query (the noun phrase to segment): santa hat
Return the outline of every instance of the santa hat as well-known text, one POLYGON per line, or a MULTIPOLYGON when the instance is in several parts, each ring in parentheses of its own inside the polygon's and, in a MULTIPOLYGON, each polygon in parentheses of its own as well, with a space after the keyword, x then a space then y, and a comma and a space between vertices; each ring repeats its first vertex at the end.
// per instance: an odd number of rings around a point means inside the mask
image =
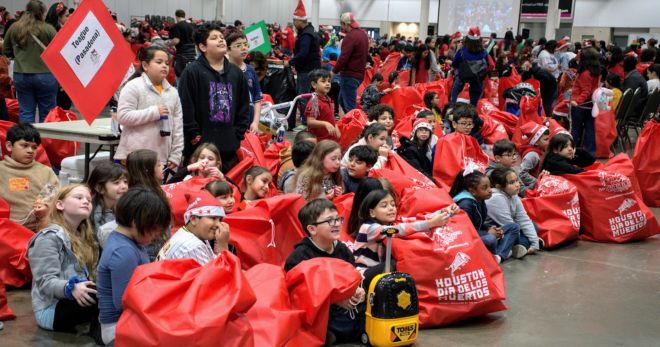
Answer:
POLYGON ((414 137, 417 131, 421 128, 422 128, 429 130, 432 134, 433 130, 433 126, 425 119, 427 118, 417 118, 413 124, 412 137, 414 137))
POLYGON ((225 211, 217 199, 206 190, 200 190, 199 192, 192 194, 185 194, 188 206, 184 214, 184 221, 186 225, 189 222, 192 216, 197 216, 202 217, 206 216, 217 217, 225 217, 225 211))
POLYGON ((458 31, 453 34, 452 34, 450 38, 452 41, 457 40, 463 39, 462 38, 462 33, 459 31, 458 31))
POLYGON ((342 24, 348 25, 352 28, 357 30, 360 26, 358 21, 356 20, 351 12, 346 12, 341 15, 340 20, 342 24))
POLYGON ((561 39, 557 44, 557 50, 561 50, 563 48, 568 46, 569 44, 569 42, 565 40, 561 39))
POLYGON ((474 27, 470 27, 468 33, 468 38, 472 40, 479 40, 481 39, 481 35, 480 30, 478 26, 472 26, 474 27))
POLYGON ((543 135, 549 129, 545 126, 537 123, 531 122, 526 122, 521 128, 523 144, 531 145, 535 145, 543 135))
POLYGON ((296 8, 293 14, 293 19, 296 20, 308 20, 304 4, 302 0, 299 0, 296 8))

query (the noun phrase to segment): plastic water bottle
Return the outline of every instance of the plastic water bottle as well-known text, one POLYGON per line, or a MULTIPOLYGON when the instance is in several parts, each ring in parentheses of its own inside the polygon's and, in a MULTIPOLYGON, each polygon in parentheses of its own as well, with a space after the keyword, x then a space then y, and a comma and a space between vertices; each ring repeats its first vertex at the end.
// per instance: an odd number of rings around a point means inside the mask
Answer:
POLYGON ((117 118, 116 112, 117 114, 117 108, 113 106, 112 108, 111 106, 111 115, 112 113, 111 122, 111 132, 115 137, 119 137, 121 133, 121 128, 119 123, 118 122, 116 116, 117 118))
POLYGON ((281 143, 284 141, 285 135, 285 128, 283 124, 281 124, 277 131, 277 133, 276 142, 281 143))
POLYGON ((169 116, 161 116, 159 122, 160 131, 160 135, 163 137, 170 136, 171 132, 169 120, 169 116))

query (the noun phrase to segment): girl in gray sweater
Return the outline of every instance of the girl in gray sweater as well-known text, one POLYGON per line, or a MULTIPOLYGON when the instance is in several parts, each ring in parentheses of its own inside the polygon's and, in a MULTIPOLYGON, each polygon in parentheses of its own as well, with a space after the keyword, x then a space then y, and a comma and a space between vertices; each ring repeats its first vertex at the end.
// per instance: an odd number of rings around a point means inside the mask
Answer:
POLYGON ((520 188, 520 184, 516 172, 510 168, 498 168, 493 170, 490 176, 492 186, 496 187, 492 191, 492 197, 486 201, 488 212, 488 216, 499 225, 514 223, 520 225, 520 236, 519 243, 527 249, 527 254, 533 254, 541 248, 535 226, 527 214, 518 195, 520 188))

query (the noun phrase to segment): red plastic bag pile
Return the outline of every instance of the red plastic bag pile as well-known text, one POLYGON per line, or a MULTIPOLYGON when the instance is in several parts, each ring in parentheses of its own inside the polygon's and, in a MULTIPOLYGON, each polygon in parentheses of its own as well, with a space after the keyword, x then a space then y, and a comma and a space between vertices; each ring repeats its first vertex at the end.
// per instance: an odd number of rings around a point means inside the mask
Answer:
POLYGON ((483 173, 488 165, 488 157, 481 149, 479 144, 475 138, 458 132, 454 132, 439 139, 435 151, 433 167, 433 176, 437 183, 447 187, 451 187, 457 174, 470 163, 476 164, 483 173))
POLYGON ((7 320, 12 320, 16 318, 15 314, 13 312, 9 306, 7 300, 6 290, 4 284, 0 278, 0 321, 7 320))
POLYGON ((32 279, 31 271, 28 260, 26 256, 27 247, 30 240, 35 233, 21 225, 14 222, 7 218, 0 218, 0 282, 15 287, 22 287, 30 283, 32 279))
POLYGON ((544 242, 546 248, 551 248, 566 242, 572 241, 577 239, 580 228, 580 202, 576 186, 561 176, 544 175, 537 182, 535 189, 527 191, 525 197, 522 202, 528 215, 538 226, 538 235, 544 242))
POLYGON ((341 134, 341 136, 338 142, 343 150, 341 151, 346 151, 350 146, 353 143, 358 139, 367 123, 368 118, 366 113, 359 109, 354 109, 343 116, 336 124, 341 134))
POLYGON ((647 205, 655 207, 660 207, 660 122, 652 120, 647 122, 637 141, 632 161, 633 161, 636 176, 639 182, 644 201, 647 205))

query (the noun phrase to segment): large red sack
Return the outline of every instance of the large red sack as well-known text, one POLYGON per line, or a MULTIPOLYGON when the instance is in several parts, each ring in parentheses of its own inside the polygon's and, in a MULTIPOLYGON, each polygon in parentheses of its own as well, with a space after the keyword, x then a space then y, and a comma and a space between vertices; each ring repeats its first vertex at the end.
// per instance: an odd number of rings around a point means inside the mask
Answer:
POLYGON ((298 212, 305 202, 302 196, 297 194, 286 194, 255 201, 253 205, 242 211, 236 212, 227 216, 224 221, 230 225, 230 242, 236 246, 238 255, 245 269, 261 263, 266 263, 283 266, 286 259, 300 240, 307 236, 303 231, 297 217, 298 212))
POLYGON ((320 346, 324 344, 326 336, 330 305, 348 299, 353 296, 362 279, 360 273, 348 262, 332 258, 315 258, 300 263, 286 274, 286 280, 293 308, 304 310, 302 328, 296 338, 291 342, 290 346, 320 346))
POLYGON ((483 173, 487 167, 489 158, 481 149, 479 144, 475 138, 458 132, 454 132, 439 139, 435 149, 433 168, 433 176, 437 183, 447 187, 451 187, 457 174, 470 163, 476 164, 483 173))
POLYGON ((508 112, 504 111, 497 110, 488 114, 492 119, 496 120, 502 124, 507 132, 507 134, 512 135, 518 125, 518 117, 508 112))
POLYGON ((255 304, 256 298, 241 268, 240 261, 231 252, 223 252, 214 260, 202 267, 194 259, 166 260, 140 266, 134 272, 124 294, 122 302, 124 310, 118 322, 116 332, 116 346, 212 346, 220 344, 224 346, 254 346, 253 330, 245 313, 255 304))
POLYGON ((31 282, 32 276, 28 260, 26 256, 27 247, 30 240, 34 235, 34 232, 6 218, 0 219, 0 282, 15 287, 22 287, 31 282))
POLYGON ((496 105, 499 105, 498 87, 499 83, 497 79, 494 79, 488 78, 484 80, 483 98, 487 99, 492 103, 496 105))
POLYGON ((446 79, 439 79, 434 81, 425 83, 416 84, 414 87, 419 91, 422 96, 424 96, 426 92, 432 91, 436 93, 439 99, 438 108, 442 110, 449 101, 448 97, 449 95, 446 79))
POLYGON ((653 120, 647 122, 637 141, 632 160, 634 165, 635 174, 639 182, 642 192, 643 199, 647 205, 655 207, 660 207, 660 122, 653 120))
POLYGON ((278 175, 281 163, 280 151, 288 147, 291 147, 291 143, 285 139, 281 142, 274 142, 269 146, 268 146, 264 152, 264 156, 266 164, 266 169, 267 167, 275 179, 278 175))
POLYGON ((519 74, 516 68, 512 66, 512 71, 511 75, 507 77, 503 77, 499 78, 498 88, 497 89, 499 102, 499 106, 500 110, 504 111, 506 106, 503 94, 508 89, 513 87, 522 82, 521 76, 519 74))
MULTIPOLYGON (((0 120, 0 142, 2 145, 2 151, 0 151, 0 160, 4 159, 4 155, 10 155, 6 150, 6 137, 8 129, 15 125, 15 123, 8 121, 0 120)), ((43 144, 39 144, 35 157, 36 161, 50 167, 51 165, 45 150, 43 144)))
POLYGON ((420 326, 424 328, 441 326, 507 309, 503 302, 506 298, 503 272, 491 253, 487 250, 465 213, 461 212, 450 219, 446 226, 435 229, 433 233, 417 233, 405 238, 393 238, 393 255, 397 262, 397 270, 411 275, 415 280, 417 286, 420 309, 420 326))
POLYGON ((615 114, 613 110, 601 111, 595 119, 596 145, 596 158, 610 158, 615 155, 611 152, 611 147, 617 137, 616 120, 615 114))
POLYGON ((15 314, 13 312, 9 306, 7 300, 7 298, 5 286, 1 279, 0 280, 0 321, 7 320, 12 320, 16 318, 15 314))
POLYGON ((365 112, 359 109, 354 109, 345 114, 341 119, 335 123, 341 134, 340 138, 338 142, 343 150, 341 151, 346 151, 360 136, 367 122, 368 118, 365 112))
POLYGON ((580 206, 579 197, 576 186, 561 176, 544 175, 537 182, 535 189, 527 191, 525 197, 522 201, 526 211, 531 220, 535 222, 538 228, 538 235, 544 242, 546 248, 552 248, 561 244, 577 239, 580 228, 580 206))
POLYGON ((302 317, 305 311, 293 309, 290 298, 285 278, 285 273, 282 267, 270 264, 258 264, 248 270, 245 274, 246 278, 256 297, 256 302, 246 314, 254 331, 254 346, 285 346, 298 334, 302 323, 302 317))
POLYGON ((354 193, 349 193, 340 196, 336 198, 332 201, 337 208, 338 215, 344 218, 340 235, 340 240, 348 245, 352 245, 355 240, 348 232, 348 223, 354 199, 354 193))
POLYGON ((10 216, 10 207, 8 203, 3 199, 0 196, 0 219, 7 218, 11 217, 10 216))
POLYGON ((237 157, 241 160, 247 157, 251 157, 255 159, 255 165, 266 167, 267 165, 264 155, 265 146, 259 136, 252 133, 246 132, 245 134, 245 138, 241 141, 239 150, 237 152, 237 157))
POLYGON ((478 100, 476 108, 479 115, 489 115, 493 112, 499 110, 496 105, 489 100, 485 98, 482 98, 478 100))
POLYGON ((516 126, 513 132, 512 138, 511 140, 519 147, 523 145, 523 143, 521 127, 525 124, 529 122, 535 123, 543 125, 544 123, 544 119, 538 110, 541 100, 540 95, 533 98, 527 96, 523 96, 520 102, 520 115, 518 118, 516 126))
POLYGON ((399 52, 391 52, 386 58, 383 62, 378 71, 383 77, 386 83, 388 88, 389 86, 388 78, 391 72, 396 71, 399 61, 402 57, 402 54, 399 52))
MULTIPOLYGON (((74 141, 58 140, 44 138, 42 142, 51 163, 59 168, 61 162, 64 158, 76 155, 80 147, 79 143, 74 141)), ((71 111, 65 110, 57 106, 48 113, 45 119, 45 123, 56 122, 64 122, 77 120, 77 115, 71 111)))
POLYGON ((508 140, 509 136, 505 127, 500 122, 485 114, 479 114, 479 117, 483 120, 483 124, 480 131, 484 139, 484 143, 489 144, 493 144, 499 140, 508 140))
POLYGON ((246 156, 237 163, 232 169, 227 172, 225 176, 233 182, 237 184, 242 189, 244 189, 243 178, 244 173, 250 168, 258 164, 255 158, 250 156, 246 156))
POLYGON ((454 203, 453 199, 448 195, 449 189, 434 188, 432 189, 426 189, 406 188, 399 198, 397 217, 402 219, 409 218, 415 218, 418 216, 437 211, 449 205, 454 203))
POLYGON ((19 121, 19 104, 17 99, 13 99, 5 98, 8 114, 10 121, 14 123, 18 123, 19 121))
POLYGON ((600 165, 597 169, 574 175, 567 175, 563 176, 576 185, 579 193, 582 235, 580 239, 593 241, 623 243, 646 238, 660 233, 660 228, 654 215, 643 201, 633 173, 634 169, 630 160, 626 162, 619 160, 619 155, 606 164, 600 165))
MULTIPOLYGON (((413 111, 413 113, 408 115, 403 118, 397 123, 392 131, 391 136, 393 143, 394 149, 399 148, 401 144, 400 143, 402 137, 411 138, 412 129, 413 127, 412 125, 415 119, 415 115, 413 111)), ((420 106, 414 105, 413 108, 422 107, 420 106)))
POLYGON ((394 111, 394 121, 395 127, 405 116, 405 112, 408 107, 413 104, 424 106, 423 95, 414 87, 403 87, 395 89, 381 98, 381 103, 386 104, 392 107, 394 111))

